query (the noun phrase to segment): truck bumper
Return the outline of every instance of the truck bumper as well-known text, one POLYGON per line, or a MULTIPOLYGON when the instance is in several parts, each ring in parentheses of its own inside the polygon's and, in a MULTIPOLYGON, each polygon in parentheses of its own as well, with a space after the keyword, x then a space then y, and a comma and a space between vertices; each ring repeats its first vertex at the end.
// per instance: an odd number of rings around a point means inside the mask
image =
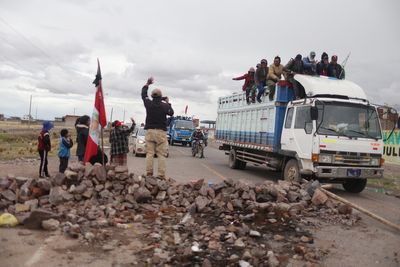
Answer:
POLYGON ((319 178, 350 178, 348 179, 355 178, 382 178, 384 169, 377 167, 343 167, 323 166, 319 166, 315 168, 316 170, 315 175, 319 178))

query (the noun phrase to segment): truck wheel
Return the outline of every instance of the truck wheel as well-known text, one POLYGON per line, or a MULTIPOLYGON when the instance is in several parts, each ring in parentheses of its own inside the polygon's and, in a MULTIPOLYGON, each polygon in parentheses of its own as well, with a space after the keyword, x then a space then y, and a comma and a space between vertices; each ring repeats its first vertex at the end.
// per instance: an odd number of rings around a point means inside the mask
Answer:
POLYGON ((299 168, 297 161, 298 160, 292 159, 290 159, 286 164, 284 170, 283 177, 284 175, 284 180, 289 181, 300 181, 301 178, 299 168))
POLYGON ((365 188, 367 183, 367 179, 350 179, 342 184, 343 188, 348 192, 354 193, 358 193, 362 192, 365 188))
POLYGON ((231 149, 229 155, 229 164, 230 168, 235 169, 244 169, 246 165, 246 162, 241 161, 237 159, 236 152, 234 149, 231 149))

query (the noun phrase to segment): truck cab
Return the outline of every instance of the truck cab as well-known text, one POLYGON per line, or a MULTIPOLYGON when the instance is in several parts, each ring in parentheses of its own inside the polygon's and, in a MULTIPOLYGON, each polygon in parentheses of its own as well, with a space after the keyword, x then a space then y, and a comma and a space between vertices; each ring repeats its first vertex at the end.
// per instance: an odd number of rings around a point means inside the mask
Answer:
POLYGON ((188 145, 191 146, 191 141, 192 143, 191 137, 194 130, 194 125, 191 117, 179 116, 175 116, 177 117, 173 117, 169 118, 168 127, 167 129, 168 133, 168 138, 170 145, 174 145, 175 143, 179 143, 183 145, 184 146, 188 145))
POLYGON ((326 78, 322 77, 318 78, 304 75, 296 75, 295 79, 301 84, 307 96, 305 99, 295 100, 288 103, 282 130, 280 146, 280 154, 288 156, 291 162, 287 162, 284 169, 285 175, 295 180, 300 176, 316 177, 320 180, 325 180, 335 182, 341 182, 347 191, 360 192, 366 187, 366 178, 381 178, 383 174, 382 164, 383 144, 380 124, 377 110, 375 106, 370 104, 363 90, 357 85, 349 81, 326 78))

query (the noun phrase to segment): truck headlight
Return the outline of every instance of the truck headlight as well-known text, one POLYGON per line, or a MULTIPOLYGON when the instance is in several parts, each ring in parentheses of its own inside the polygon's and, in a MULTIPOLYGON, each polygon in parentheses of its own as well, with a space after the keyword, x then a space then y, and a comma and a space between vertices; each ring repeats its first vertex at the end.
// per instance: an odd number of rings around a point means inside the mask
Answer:
POLYGON ((319 162, 322 163, 332 163, 332 155, 322 154, 320 154, 319 157, 319 162))
POLYGON ((372 158, 370 162, 371 164, 371 165, 375 166, 379 166, 380 164, 380 158, 372 158))

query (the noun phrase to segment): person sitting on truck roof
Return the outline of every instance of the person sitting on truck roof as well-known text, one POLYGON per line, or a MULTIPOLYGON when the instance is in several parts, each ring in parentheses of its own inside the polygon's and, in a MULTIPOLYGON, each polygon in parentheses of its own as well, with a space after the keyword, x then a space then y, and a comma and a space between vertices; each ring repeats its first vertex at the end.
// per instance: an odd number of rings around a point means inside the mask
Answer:
POLYGON ((264 93, 265 91, 266 81, 268 73, 268 63, 266 59, 262 59, 261 62, 261 66, 256 70, 255 77, 255 82, 258 90, 257 99, 258 102, 261 103, 261 97, 264 93))
POLYGON ((339 79, 344 79, 345 75, 344 69, 343 69, 341 65, 337 63, 338 58, 335 54, 331 57, 331 61, 328 65, 327 69, 328 75, 329 77, 333 77, 339 79))
POLYGON ((324 76, 328 76, 328 70, 329 58, 327 53, 326 52, 322 52, 324 53, 321 56, 321 62, 318 62, 316 70, 317 70, 317 75, 324 76))
POLYGON ((267 79, 267 83, 269 91, 268 95, 270 101, 273 101, 275 92, 275 87, 277 82, 282 79, 281 78, 283 73, 283 66, 281 63, 281 58, 277 55, 274 59, 274 63, 270 65, 267 79))
POLYGON ((303 60, 304 70, 304 74, 311 75, 316 75, 316 68, 317 62, 315 58, 316 54, 314 51, 311 51, 309 56, 308 57, 304 57, 303 60))
POLYGON ((304 67, 301 54, 297 54, 294 60, 293 57, 286 65, 283 69, 283 70, 286 75, 286 79, 293 85, 293 88, 295 99, 299 99, 303 97, 304 93, 300 91, 300 87, 297 82, 296 80, 295 82, 294 75, 297 74, 303 74, 304 72, 304 67))
POLYGON ((256 92, 255 81, 254 77, 255 71, 253 67, 251 67, 247 73, 241 76, 232 79, 235 80, 245 80, 243 86, 242 85, 242 90, 246 92, 246 98, 247 104, 250 104, 250 93, 251 95, 252 103, 255 103, 255 96, 256 92))
POLYGON ((152 100, 148 98, 148 90, 150 85, 153 84, 153 79, 151 76, 143 87, 141 95, 146 111, 145 130, 147 130, 145 135, 146 149, 146 176, 153 176, 153 165, 154 155, 157 154, 158 158, 158 177, 162 179, 166 179, 166 165, 165 158, 167 154, 168 143, 167 138, 167 115, 173 116, 174 112, 169 101, 168 97, 162 97, 162 93, 160 89, 154 89, 151 94, 152 100))

